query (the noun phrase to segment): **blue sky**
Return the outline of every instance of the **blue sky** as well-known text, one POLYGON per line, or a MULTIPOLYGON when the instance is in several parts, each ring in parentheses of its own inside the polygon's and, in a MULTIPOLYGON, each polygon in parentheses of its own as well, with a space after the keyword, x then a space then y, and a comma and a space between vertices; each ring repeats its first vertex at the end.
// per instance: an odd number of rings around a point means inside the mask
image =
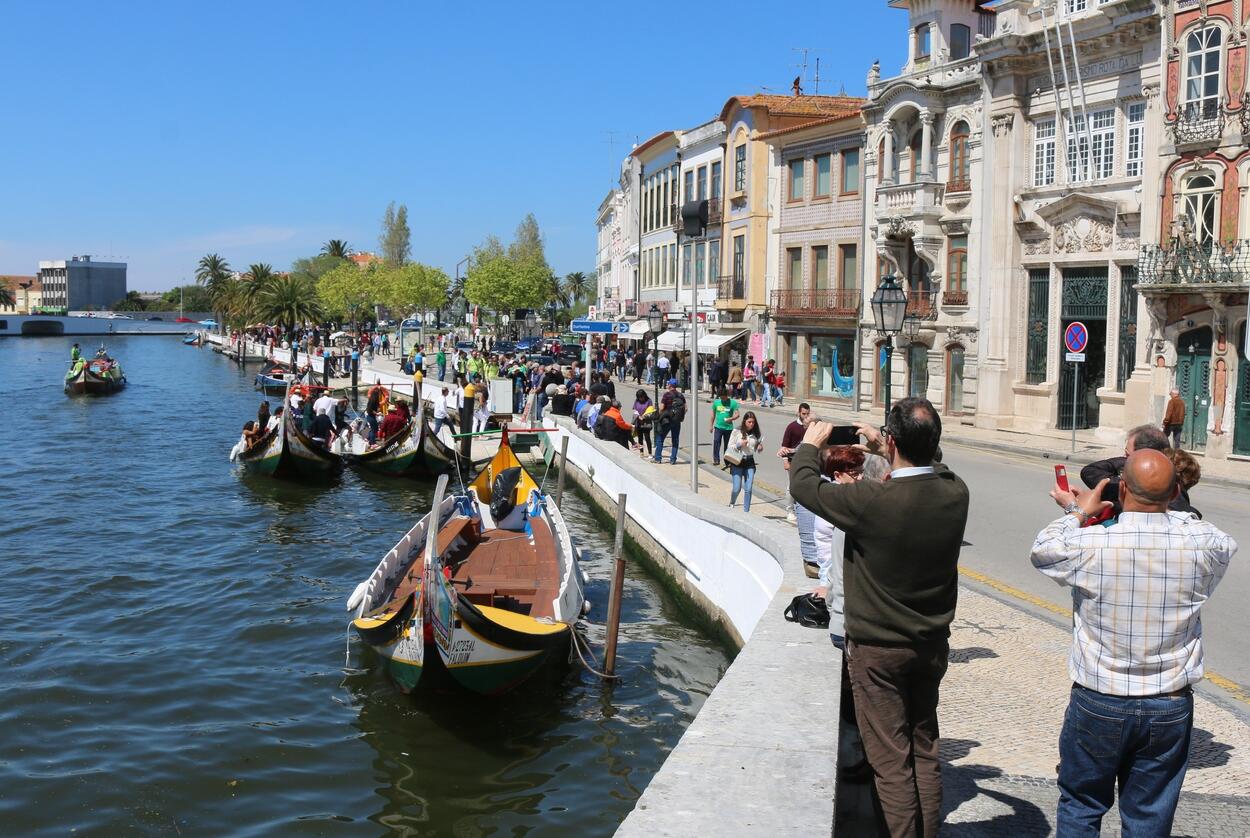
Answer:
POLYGON ((546 238, 549 261, 557 272, 594 269, 594 215, 631 143, 668 128, 691 127, 714 116, 730 94, 787 90, 804 46, 821 58, 821 92, 863 95, 867 66, 880 57, 885 76, 897 71, 905 56, 906 12, 887 8, 885 0, 796 0, 780 7, 757 3, 691 4, 327 2, 143 2, 6 3, 0 25, 0 114, 0 274, 34 274, 38 261, 85 253, 129 261, 131 289, 161 290, 192 279, 195 262, 206 252, 219 252, 237 267, 263 260, 281 269, 331 238, 345 238, 357 249, 376 250, 380 219, 388 200, 408 204, 415 259, 449 269, 488 233, 508 238, 525 212, 534 211, 546 238))

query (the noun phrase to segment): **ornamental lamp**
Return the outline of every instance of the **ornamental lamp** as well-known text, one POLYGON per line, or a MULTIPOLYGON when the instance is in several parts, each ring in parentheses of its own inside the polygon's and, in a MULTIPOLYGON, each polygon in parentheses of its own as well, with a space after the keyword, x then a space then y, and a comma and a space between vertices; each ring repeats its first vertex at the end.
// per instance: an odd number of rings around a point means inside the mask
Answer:
POLYGON ((656 335, 663 331, 665 321, 664 316, 656 304, 652 304, 647 315, 647 319, 649 330, 656 335))
POLYGON ((907 297, 905 292, 900 286, 894 274, 889 274, 883 277, 870 302, 877 331, 887 335, 898 334, 902 329, 907 307, 907 297))
POLYGON ((909 343, 914 342, 918 336, 920 325, 920 318, 913 313, 905 316, 903 322, 902 331, 909 343))

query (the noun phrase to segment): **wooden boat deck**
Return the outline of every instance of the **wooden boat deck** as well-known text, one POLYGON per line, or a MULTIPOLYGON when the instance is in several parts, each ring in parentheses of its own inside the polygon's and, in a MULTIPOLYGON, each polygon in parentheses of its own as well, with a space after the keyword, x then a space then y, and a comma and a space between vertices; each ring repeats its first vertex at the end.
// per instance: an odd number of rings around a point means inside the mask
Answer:
POLYGON ((467 542, 456 552, 446 557, 448 564, 454 568, 452 582, 470 603, 503 609, 537 618, 555 618, 553 603, 559 592, 559 568, 557 564, 554 536, 545 521, 532 518, 533 541, 523 532, 492 530, 478 536, 475 543, 467 542))

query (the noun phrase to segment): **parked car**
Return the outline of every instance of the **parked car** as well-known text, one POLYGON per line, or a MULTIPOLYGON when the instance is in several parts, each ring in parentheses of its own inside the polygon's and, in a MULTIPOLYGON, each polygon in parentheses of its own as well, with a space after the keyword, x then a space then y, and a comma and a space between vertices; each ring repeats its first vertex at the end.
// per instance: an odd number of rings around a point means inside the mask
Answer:
POLYGON ((145 319, 148 321, 163 321, 163 318, 158 316, 150 316, 145 319))
POLYGON ((455 343, 455 348, 463 351, 470 352, 474 351, 477 347, 472 341, 459 341, 455 343))
POLYGON ((582 360, 584 353, 584 348, 579 344, 566 344, 560 344, 558 356, 561 363, 569 363, 582 360))
POLYGON ((506 353, 514 353, 517 349, 517 345, 511 341, 503 340, 496 340, 493 345, 492 352, 501 354, 506 353))
POLYGON ((525 356, 525 361, 532 361, 542 366, 548 366, 555 363, 556 359, 552 355, 546 354, 529 354, 525 356))
POLYGON ((540 347, 542 339, 534 337, 526 337, 515 342, 515 351, 520 352, 528 352, 540 347))

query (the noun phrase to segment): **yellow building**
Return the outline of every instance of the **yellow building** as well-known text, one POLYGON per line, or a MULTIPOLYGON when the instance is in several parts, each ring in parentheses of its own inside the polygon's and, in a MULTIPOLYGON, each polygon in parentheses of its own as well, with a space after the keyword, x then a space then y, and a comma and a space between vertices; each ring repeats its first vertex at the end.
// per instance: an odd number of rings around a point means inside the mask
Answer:
POLYGON ((721 210, 721 275, 718 283, 717 306, 722 322, 745 322, 762 314, 768 307, 766 283, 770 194, 770 148, 763 135, 815 121, 858 114, 862 100, 851 97, 837 96, 756 94, 731 97, 723 107, 720 118, 726 129, 723 195, 721 210))

